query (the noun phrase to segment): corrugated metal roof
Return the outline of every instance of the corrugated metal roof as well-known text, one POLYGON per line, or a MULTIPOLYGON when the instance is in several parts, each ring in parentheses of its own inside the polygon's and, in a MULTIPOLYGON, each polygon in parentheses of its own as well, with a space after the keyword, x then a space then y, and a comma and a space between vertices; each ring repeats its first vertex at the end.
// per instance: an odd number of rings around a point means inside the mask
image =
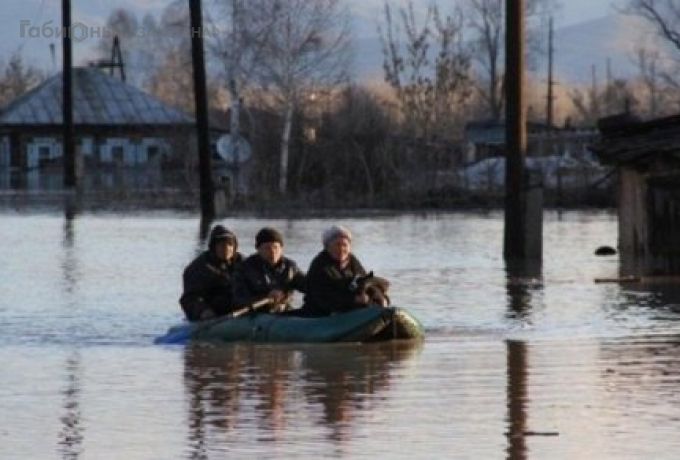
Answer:
MULTIPOLYGON (((193 118, 182 111, 168 106, 154 97, 95 68, 73 68, 73 101, 74 123, 84 125, 159 125, 194 124, 193 118)), ((62 74, 58 73, 41 84, 13 101, 0 112, 0 125, 62 125, 62 74)))

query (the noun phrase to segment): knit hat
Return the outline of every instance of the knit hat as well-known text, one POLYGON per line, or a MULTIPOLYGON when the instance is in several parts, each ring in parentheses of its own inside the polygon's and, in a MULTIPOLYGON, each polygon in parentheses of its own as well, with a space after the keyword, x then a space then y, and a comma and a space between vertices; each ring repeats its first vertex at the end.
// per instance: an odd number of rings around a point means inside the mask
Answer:
POLYGON ((322 242, 324 247, 326 247, 333 241, 337 238, 342 237, 348 239, 351 243, 352 235, 349 229, 343 226, 338 225, 334 225, 324 231, 322 237, 322 242))
POLYGON ((214 249, 218 241, 224 241, 231 242, 237 249, 238 245, 237 238, 235 234, 223 226, 221 225, 216 225, 211 231, 209 241, 209 245, 210 249, 214 249))
POLYGON ((277 242, 283 245, 283 238, 280 232, 273 228, 269 227, 264 227, 257 233, 256 238, 256 248, 264 243, 277 242))

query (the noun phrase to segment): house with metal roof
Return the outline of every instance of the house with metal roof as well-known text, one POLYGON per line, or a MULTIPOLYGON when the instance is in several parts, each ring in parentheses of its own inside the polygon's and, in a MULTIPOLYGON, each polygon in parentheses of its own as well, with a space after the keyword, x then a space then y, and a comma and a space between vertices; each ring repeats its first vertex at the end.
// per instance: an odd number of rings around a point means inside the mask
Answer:
MULTIPOLYGON (((130 167, 152 163, 175 162, 182 164, 195 148, 193 117, 164 103, 156 98, 93 67, 73 68, 73 112, 77 155, 85 165, 130 167)), ((0 169, 29 170, 61 161, 62 101, 62 76, 60 72, 0 109, 0 169)))

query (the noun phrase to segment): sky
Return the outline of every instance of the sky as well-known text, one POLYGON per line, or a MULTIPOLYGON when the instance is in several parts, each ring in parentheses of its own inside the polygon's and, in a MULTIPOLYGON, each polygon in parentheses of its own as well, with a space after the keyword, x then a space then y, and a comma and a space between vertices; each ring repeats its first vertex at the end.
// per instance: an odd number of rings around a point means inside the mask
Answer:
MULTIPOLYGON (((60 26, 61 0, 2 0, 2 7, 0 11, 0 61, 5 61, 15 50, 20 50, 29 63, 49 71, 52 66, 49 48, 50 43, 56 43, 58 64, 60 57, 60 39, 54 37, 51 28, 60 26), (36 33, 44 25, 46 33, 36 33)), ((72 0, 72 20, 90 26, 101 26, 112 9, 120 7, 134 11, 140 16, 146 13, 158 13, 172 0, 72 0)), ((613 12, 612 5, 615 0, 561 0, 562 6, 555 19, 557 28, 604 16, 613 12)), ((361 24, 359 35, 377 34, 374 26, 381 16, 384 0, 346 0, 351 10, 358 18, 357 24, 361 24)), ((95 38, 87 38, 78 43, 74 43, 74 63, 81 64, 88 59, 91 49, 98 40, 95 38)), ((413 0, 414 5, 428 5, 430 1, 420 0, 413 0)), ((390 0, 390 4, 399 5, 404 1, 390 0)), ((443 8, 448 3, 443 0, 437 1, 443 8)))

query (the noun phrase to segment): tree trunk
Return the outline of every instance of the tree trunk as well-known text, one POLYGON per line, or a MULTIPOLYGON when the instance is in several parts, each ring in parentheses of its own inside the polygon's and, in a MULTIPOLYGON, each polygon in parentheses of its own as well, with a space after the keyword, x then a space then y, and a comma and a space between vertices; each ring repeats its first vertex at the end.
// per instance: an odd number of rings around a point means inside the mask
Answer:
POLYGON ((231 149, 233 156, 233 171, 232 192, 232 196, 238 195, 240 191, 240 154, 239 150, 240 128, 240 97, 238 87, 235 80, 231 78, 229 85, 229 92, 231 101, 230 114, 230 135, 231 149))
POLYGON ((374 186, 371 171, 365 156, 365 153, 359 144, 353 141, 354 146, 353 146, 360 161, 365 176, 368 195, 368 205, 371 206, 373 205, 374 197, 374 186))
POLYGON ((279 193, 284 196, 287 192, 287 183, 288 167, 289 151, 290 137, 292 125, 293 111, 293 106, 292 102, 288 102, 284 116, 284 126, 281 141, 280 162, 279 193))

